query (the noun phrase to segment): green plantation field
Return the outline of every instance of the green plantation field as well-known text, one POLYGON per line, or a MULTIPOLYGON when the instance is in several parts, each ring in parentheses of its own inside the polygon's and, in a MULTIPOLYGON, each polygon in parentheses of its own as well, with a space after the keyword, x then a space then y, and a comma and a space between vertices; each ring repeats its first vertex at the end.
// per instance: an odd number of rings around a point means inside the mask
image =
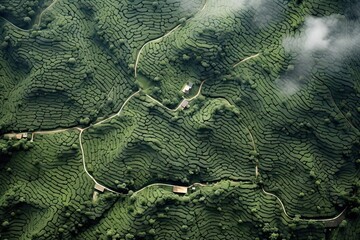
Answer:
MULTIPOLYGON (((38 135, 33 143, 28 142, 9 159, 2 159, 0 177, 1 184, 0 188, 1 194, 0 209, 2 226, 1 227, 1 239, 71 239, 70 234, 78 231, 89 222, 103 214, 113 201, 113 196, 109 196, 105 203, 94 206, 91 201, 93 184, 83 170, 80 153, 77 147, 77 131, 71 131, 50 135, 38 135)), ((105 194, 102 198, 106 200, 105 194)))
POLYGON ((262 240, 307 239, 356 240, 360 237, 360 2, 344 0, 151 0, 47 0, 0 1, 0 239, 61 239, 218 240, 262 240))
POLYGON ((170 182, 188 185, 195 182, 213 182, 223 179, 254 180, 255 162, 251 157, 252 148, 246 126, 239 120, 237 115, 230 110, 225 109, 228 103, 223 100, 212 100, 191 104, 191 109, 199 109, 192 113, 188 110, 172 113, 160 106, 155 104, 145 96, 139 96, 127 105, 121 116, 103 124, 91 128, 83 134, 83 144, 88 165, 93 172, 94 177, 107 186, 121 189, 126 183, 126 189, 135 190, 155 182, 170 182))
POLYGON ((309 225, 299 221, 292 221, 290 230, 286 225, 290 223, 283 217, 279 205, 275 200, 262 194, 254 184, 236 184, 226 181, 215 184, 211 187, 202 187, 197 191, 185 197, 180 197, 168 192, 165 187, 150 187, 139 194, 131 196, 128 200, 115 204, 108 214, 97 226, 80 235, 80 239, 91 239, 96 236, 101 239, 108 237, 131 239, 151 238, 162 239, 254 239, 253 236, 259 236, 265 239, 275 239, 280 236, 288 239, 306 232, 315 238, 319 238, 322 233, 316 223, 309 225), (127 206, 131 205, 130 212, 127 206))

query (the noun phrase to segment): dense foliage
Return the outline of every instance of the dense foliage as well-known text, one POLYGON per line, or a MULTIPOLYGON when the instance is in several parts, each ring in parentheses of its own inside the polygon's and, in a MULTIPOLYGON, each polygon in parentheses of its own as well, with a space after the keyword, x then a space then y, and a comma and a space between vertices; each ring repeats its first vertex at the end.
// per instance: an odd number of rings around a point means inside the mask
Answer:
POLYGON ((98 0, 10 1, 0 0, 0 208, 0 239, 253 239, 357 239, 360 235, 360 51, 360 4, 345 0, 252 0, 162 0, 152 1, 130 0, 98 0), (172 185, 191 186, 185 195, 174 194, 172 185), (188 83, 194 84, 188 94, 181 90, 188 83))

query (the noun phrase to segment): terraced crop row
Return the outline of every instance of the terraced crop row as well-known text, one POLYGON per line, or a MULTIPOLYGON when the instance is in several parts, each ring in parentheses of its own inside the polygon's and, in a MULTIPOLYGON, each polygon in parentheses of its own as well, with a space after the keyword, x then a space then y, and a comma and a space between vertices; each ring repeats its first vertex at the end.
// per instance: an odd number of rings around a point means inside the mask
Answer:
POLYGON ((59 1, 44 13, 39 26, 35 26, 28 31, 22 30, 11 24, 5 19, 1 19, 0 42, 2 41, 1 58, 7 62, 1 61, 1 74, 7 81, 1 85, 2 90, 1 97, 5 104, 2 110, 0 124, 10 130, 21 131, 32 129, 51 129, 78 125, 81 119, 86 119, 80 123, 86 123, 107 115, 118 110, 126 97, 135 87, 132 77, 133 66, 137 54, 141 47, 150 39, 160 36, 177 24, 178 20, 183 17, 189 17, 197 8, 202 6, 202 1, 166 1, 155 4, 151 2, 131 1, 116 2, 110 1, 81 1, 77 2, 67 1, 59 1))
POLYGON ((28 149, 14 153, 10 162, 1 161, 0 180, 0 214, 1 218, 0 239, 50 239, 69 238, 87 224, 89 220, 100 216, 108 206, 100 202, 96 208, 91 202, 93 183, 83 170, 78 144, 78 131, 73 131, 51 135, 37 135, 35 143, 27 143, 28 149))
MULTIPOLYGON (((40 11, 51 2, 45 1, 26 25, 21 25, 12 12, 5 14, 0 0, 0 66, 0 133, 65 128, 64 132, 43 135, 37 132, 33 142, 0 139, 0 239, 288 239, 356 239, 358 226, 359 150, 360 109, 359 102, 359 60, 357 54, 347 54, 354 49, 343 48, 341 57, 319 51, 310 54, 290 51, 284 42, 301 45, 294 40, 305 34, 308 16, 323 17, 336 13, 345 14, 344 0, 270 1, 184 1, 172 0, 150 1, 130 0, 58 1, 40 17, 40 11), (177 106, 184 94, 180 92, 185 83, 195 83, 188 97, 195 92, 204 79, 202 94, 186 108, 171 112, 156 100, 169 107, 177 106), (173 195, 171 187, 150 185, 156 183, 188 185, 196 182, 215 183, 184 196, 173 195), (96 181, 111 189, 128 194, 99 193, 93 190, 94 182, 86 174, 83 164, 96 181), (308 220, 334 217, 345 209, 346 216, 329 223, 339 227, 330 232, 328 222, 308 220), (137 90, 139 84, 143 89, 138 96, 130 99, 119 116, 106 118, 119 110, 128 97, 137 90), (290 217, 286 216, 280 199, 290 217), (279 197, 264 192, 261 188, 279 197), (74 126, 82 128, 67 129, 74 126)), ((335 18, 347 28, 356 27, 357 19, 335 18)), ((22 0, 13 3, 25 6, 22 0)))
MULTIPOLYGON (((306 8, 294 6, 282 0, 259 4, 258 1, 247 3, 240 1, 228 2, 208 0, 204 9, 198 13, 161 41, 152 43, 145 47, 139 62, 139 72, 150 80, 155 80, 155 84, 161 90, 156 92, 156 98, 173 103, 178 101, 178 92, 187 81, 193 81, 216 78, 220 78, 229 72, 233 65, 254 54, 267 51, 280 44, 282 39, 291 31, 299 27, 304 20, 304 12, 309 10, 306 8)), ((332 5, 324 6, 316 10, 320 12, 335 12, 336 8, 332 5)))
POLYGON ((200 181, 216 181, 220 179, 227 178, 247 180, 253 178, 255 165, 251 156, 252 148, 246 128, 236 115, 228 109, 222 100, 212 100, 192 106, 193 110, 186 112, 170 113, 159 105, 155 105, 147 96, 141 96, 130 101, 123 111, 121 116, 101 125, 96 126, 84 132, 83 137, 83 144, 85 151, 86 162, 95 178, 105 185, 113 188, 138 189, 152 182, 177 182, 188 183, 200 181))
MULTIPOLYGON (((278 55, 278 50, 268 54, 262 55, 239 66, 224 80, 219 80, 204 86, 203 93, 205 97, 216 97, 225 96, 228 101, 240 108, 241 115, 244 121, 249 123, 249 129, 253 132, 259 156, 261 178, 269 190, 275 192, 284 202, 291 215, 300 214, 307 217, 315 217, 316 215, 333 216, 334 212, 338 211, 344 207, 343 195, 352 194, 354 179, 358 174, 355 165, 355 151, 359 136, 357 118, 347 118, 346 105, 340 102, 346 101, 350 105, 356 104, 358 98, 355 94, 341 95, 345 99, 341 100, 336 98, 340 96, 334 86, 340 85, 348 92, 352 93, 356 91, 353 78, 345 68, 334 75, 328 72, 322 82, 316 76, 325 74, 325 69, 319 68, 312 78, 298 85, 299 91, 290 96, 279 82, 278 75, 266 72, 266 68, 278 70, 284 77, 285 67, 276 67, 278 63, 273 60, 274 55, 278 58, 282 56, 282 62, 286 62, 285 55, 278 55)), ((342 64, 334 61, 333 65, 338 66, 342 64)), ((352 109, 352 114, 357 115, 356 110, 352 109)), ((323 61, 323 65, 328 64, 323 61)))
MULTIPOLYGON (((113 209, 109 211, 106 217, 91 229, 78 237, 92 239, 96 237, 102 239, 108 237, 131 239, 142 238, 151 239, 247 239, 266 238, 273 234, 283 238, 291 238, 295 232, 283 230, 285 225, 294 224, 298 226, 299 231, 304 231, 308 226, 301 223, 282 221, 281 211, 277 202, 262 194, 255 185, 243 184, 235 184, 225 181, 212 186, 202 187, 188 196, 183 197, 172 194, 166 189, 156 187, 148 188, 139 195, 134 196, 121 203, 115 204, 113 209)), ((314 237, 320 238, 324 234, 315 227, 310 227, 314 237)), ((298 239, 306 239, 301 237, 298 239)))

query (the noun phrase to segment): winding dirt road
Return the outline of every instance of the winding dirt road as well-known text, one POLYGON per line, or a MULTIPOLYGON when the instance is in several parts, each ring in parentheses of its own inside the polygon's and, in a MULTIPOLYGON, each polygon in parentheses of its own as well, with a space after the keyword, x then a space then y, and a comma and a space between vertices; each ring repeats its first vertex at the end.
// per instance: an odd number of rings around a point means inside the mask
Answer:
POLYGON ((169 108, 164 105, 159 101, 147 94, 145 95, 149 98, 154 102, 161 106, 169 111, 174 112, 178 111, 180 109, 183 102, 186 101, 190 102, 197 98, 201 93, 202 88, 204 83, 205 83, 205 79, 204 81, 202 81, 199 87, 199 89, 196 95, 190 98, 185 98, 180 102, 176 108, 172 109, 169 108))
MULTIPOLYGON (((83 168, 87 175, 92 179, 94 183, 115 194, 122 194, 99 183, 88 171, 86 165, 86 160, 82 137, 84 132, 92 127, 90 126, 85 128, 75 127, 45 131, 37 131, 32 133, 31 141, 33 141, 36 134, 54 134, 74 130, 80 131, 78 136, 82 158, 83 168)), ((181 25, 181 23, 167 33, 159 38, 146 42, 141 48, 137 54, 134 69, 135 79, 137 76, 138 66, 142 52, 147 45, 161 41, 173 32, 177 30, 181 25)), ((141 92, 141 88, 139 90, 131 94, 125 101, 118 112, 101 121, 97 122, 93 126, 97 126, 102 124, 120 115, 125 107, 132 98, 141 92)), ((328 218, 324 219, 320 218, 312 219, 300 219, 304 221, 331 222, 343 218, 345 214, 347 209, 345 208, 341 213, 336 216, 332 218, 328 218)), ((266 195, 273 197, 280 203, 282 210, 286 216, 290 219, 295 219, 292 217, 288 214, 284 205, 280 198, 274 194, 268 192, 262 187, 262 192, 266 195)), ((133 193, 133 196, 138 194, 150 187, 157 186, 163 186, 172 187, 175 185, 160 183, 155 183, 146 186, 137 191, 133 193)), ((181 107, 181 103, 174 109, 167 108, 167 107, 157 100, 149 95, 145 95, 149 98, 156 103, 169 111, 173 112, 178 111, 181 107)), ((54 0, 39 16, 38 21, 39 25, 41 23, 42 15, 52 7, 59 0, 54 0)), ((196 95, 189 99, 184 98, 184 100, 189 101, 189 102, 197 98, 201 93, 202 88, 205 81, 202 82, 196 95)), ((252 56, 248 57, 233 65, 233 67, 237 67, 236 66, 260 55, 259 53, 252 56)), ((207 184, 199 183, 195 183, 187 187, 198 186, 203 187, 213 185, 217 183, 207 184)), ((256 146, 253 135, 249 129, 248 129, 251 139, 252 145, 255 152, 256 150, 256 146)), ((255 177, 257 178, 259 174, 259 165, 260 164, 256 163, 255 170, 255 177)), ((24 31, 30 31, 18 27, 5 19, 5 21, 9 23, 19 30, 24 31)), ((202 11, 206 8, 207 2, 206 0, 203 8, 199 11, 202 11)), ((236 183, 252 183, 250 182, 246 182, 230 181, 236 183)))
POLYGON ((243 63, 253 58, 255 58, 259 56, 261 54, 259 53, 256 54, 248 57, 233 65, 233 69, 234 68, 243 63))
POLYGON ((140 59, 140 57, 144 48, 148 45, 152 43, 160 42, 163 39, 179 28, 182 25, 180 24, 179 24, 167 33, 164 35, 156 39, 152 40, 149 41, 144 44, 139 51, 137 55, 136 60, 134 66, 134 75, 136 79, 137 77, 137 72, 138 66, 140 59))
MULTIPOLYGON (((179 24, 176 26, 164 35, 160 37, 149 41, 145 43, 144 44, 140 49, 137 55, 136 60, 134 66, 134 75, 136 79, 137 77, 137 72, 138 66, 140 59, 140 57, 144 48, 148 45, 152 43, 155 43, 160 42, 165 38, 170 35, 170 34, 178 29, 183 24, 179 24)), ((205 0, 205 2, 202 8, 203 9, 200 9, 198 13, 202 12, 206 7, 207 5, 207 0, 205 0)))

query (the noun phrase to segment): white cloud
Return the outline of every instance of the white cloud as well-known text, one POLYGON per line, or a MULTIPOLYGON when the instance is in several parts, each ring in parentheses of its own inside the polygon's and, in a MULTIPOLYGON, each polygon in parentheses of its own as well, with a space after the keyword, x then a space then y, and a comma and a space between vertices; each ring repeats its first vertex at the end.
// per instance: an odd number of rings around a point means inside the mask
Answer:
POLYGON ((338 58, 342 57, 350 52, 359 48, 360 36, 360 27, 359 25, 345 19, 339 15, 334 15, 322 18, 308 17, 305 21, 304 30, 300 36, 285 38, 283 44, 287 52, 296 52, 305 58, 310 57, 313 52, 320 51, 326 54, 331 54, 338 58))
POLYGON ((303 46, 305 51, 310 51, 320 49, 324 49, 328 48, 330 43, 329 34, 329 25, 327 21, 323 21, 323 19, 313 18, 308 18, 306 22, 306 29, 304 42, 304 46, 303 46))
MULTIPOLYGON (((264 2, 264 0, 226 0, 219 2, 224 6, 230 8, 236 11, 237 10, 241 10, 239 9, 251 7, 256 8, 263 4, 264 2)), ((211 1, 219 1, 217 0, 207 0, 210 5, 211 3, 211 1)))
MULTIPOLYGON (((266 0, 212 0, 206 0, 206 5, 207 7, 206 12, 207 14, 213 16, 211 17, 222 16, 229 14, 229 12, 236 12, 241 10, 245 10, 251 8, 256 9, 266 2, 266 0)), ((184 10, 189 11, 193 11, 194 9, 192 1, 186 0, 181 0, 181 8, 184 10)), ((196 1, 197 3, 200 1, 196 1)))
POLYGON ((299 91, 299 84, 297 82, 293 81, 289 80, 291 81, 284 81, 284 82, 281 86, 282 90, 285 94, 286 95, 290 96, 294 94, 299 91))
POLYGON ((358 23, 344 18, 343 16, 337 15, 333 15, 320 18, 312 17, 308 17, 305 22, 302 32, 297 36, 284 38, 283 45, 287 53, 295 53, 297 57, 296 57, 294 70, 286 73, 282 76, 279 82, 279 86, 284 93, 292 95, 302 88, 303 81, 299 81, 299 76, 308 80, 311 76, 311 71, 317 66, 318 62, 327 66, 328 71, 331 71, 333 64, 340 65, 349 59, 353 55, 360 52, 360 27, 358 23))

